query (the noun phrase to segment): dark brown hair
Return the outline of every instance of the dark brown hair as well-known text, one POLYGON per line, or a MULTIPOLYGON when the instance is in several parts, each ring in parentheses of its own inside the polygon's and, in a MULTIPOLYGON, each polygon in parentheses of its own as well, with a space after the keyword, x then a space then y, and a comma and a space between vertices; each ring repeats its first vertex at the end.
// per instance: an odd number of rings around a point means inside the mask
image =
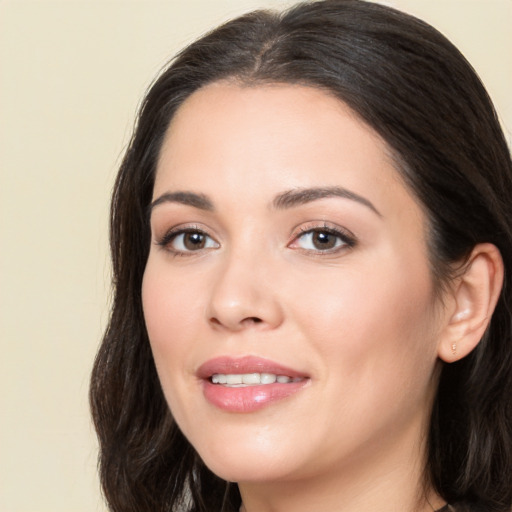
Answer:
POLYGON ((141 107, 135 132, 120 168, 113 195, 111 211, 111 246, 113 266, 114 300, 110 321, 96 359, 91 381, 90 400, 100 444, 100 469, 103 491, 113 512, 204 511, 237 511, 241 501, 236 485, 226 483, 211 473, 176 426, 161 391, 146 332, 141 303, 141 284, 150 243, 147 209, 151 199, 157 159, 164 135, 174 114, 188 96, 207 84, 227 78, 249 86, 264 83, 302 84, 324 89, 348 105, 387 142, 396 158, 397 168, 429 219, 430 258, 435 281, 441 284, 450 278, 449 269, 478 243, 491 242, 500 249, 506 268, 503 291, 484 339, 466 359, 443 367, 431 419, 427 473, 438 493, 446 500, 470 509, 503 512, 512 506, 512 295, 512 167, 510 154, 489 97, 471 66, 447 39, 426 23, 387 7, 358 0, 327 0, 301 4, 283 13, 257 11, 223 25, 183 50, 152 85, 141 107))

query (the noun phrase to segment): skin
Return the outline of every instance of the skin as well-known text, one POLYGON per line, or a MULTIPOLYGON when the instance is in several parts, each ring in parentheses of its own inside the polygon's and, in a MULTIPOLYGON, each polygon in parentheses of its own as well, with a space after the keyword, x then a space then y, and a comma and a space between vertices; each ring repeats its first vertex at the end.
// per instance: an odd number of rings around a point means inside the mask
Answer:
POLYGON ((156 365, 166 399, 179 426, 210 469, 224 479, 238 482, 246 511, 424 511, 440 507, 444 502, 424 485, 424 439, 436 383, 439 343, 448 312, 436 303, 426 246, 426 219, 417 202, 401 181, 385 143, 340 101, 314 88, 286 85, 244 87, 231 83, 216 83, 199 90, 183 103, 170 125, 158 162, 151 218, 152 242, 142 287, 145 318, 156 365), (213 357, 261 356, 307 374, 309 381, 298 393, 251 413, 228 413, 206 402, 196 370, 213 357), (284 192, 313 187, 342 187, 361 198, 326 197, 287 207, 274 207, 275 198, 284 192), (323 232, 327 228, 351 234, 352 245, 335 236, 334 250, 320 250, 303 231, 323 232), (178 190, 208 196, 213 210, 158 198, 178 190), (189 228, 205 234, 207 243, 200 249, 187 249, 182 234, 160 242, 172 228, 189 228))

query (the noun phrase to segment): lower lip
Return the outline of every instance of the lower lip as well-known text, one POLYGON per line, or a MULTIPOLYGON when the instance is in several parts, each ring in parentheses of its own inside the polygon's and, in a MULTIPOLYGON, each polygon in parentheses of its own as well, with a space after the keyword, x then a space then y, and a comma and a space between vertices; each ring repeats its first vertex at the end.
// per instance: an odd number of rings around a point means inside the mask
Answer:
POLYGON ((308 378, 301 381, 283 384, 279 383, 241 387, 229 387, 217 384, 213 384, 208 380, 204 380, 203 391, 204 395, 207 400, 216 407, 229 412, 246 413, 257 411, 271 404, 286 398, 300 391, 307 384, 308 378))

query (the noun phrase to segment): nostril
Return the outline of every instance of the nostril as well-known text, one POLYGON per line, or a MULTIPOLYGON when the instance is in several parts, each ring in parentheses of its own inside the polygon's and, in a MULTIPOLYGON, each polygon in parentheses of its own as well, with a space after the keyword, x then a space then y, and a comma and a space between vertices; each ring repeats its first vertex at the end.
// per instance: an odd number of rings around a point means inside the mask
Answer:
POLYGON ((216 328, 220 328, 224 327, 233 330, 238 330, 265 323, 263 319, 259 317, 249 317, 249 316, 240 318, 220 317, 212 316, 209 320, 210 325, 216 328))
POLYGON ((257 323, 261 323, 262 321, 263 320, 257 317, 250 317, 244 320, 247 322, 257 323))

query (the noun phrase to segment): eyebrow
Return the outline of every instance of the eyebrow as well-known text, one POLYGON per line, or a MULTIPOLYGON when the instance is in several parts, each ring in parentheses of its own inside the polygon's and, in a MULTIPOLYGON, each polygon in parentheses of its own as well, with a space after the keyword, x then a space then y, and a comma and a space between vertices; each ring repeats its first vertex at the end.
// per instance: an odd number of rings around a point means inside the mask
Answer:
POLYGON ((369 200, 362 196, 342 187, 335 186, 333 187, 322 187, 298 189, 290 190, 278 195, 274 200, 272 204, 275 209, 286 209, 291 208, 321 199, 333 197, 338 197, 351 200, 361 204, 367 207, 380 217, 383 217, 377 209, 369 200))
POLYGON ((175 192, 168 192, 163 194, 156 199, 149 205, 148 211, 149 215, 155 207, 164 203, 176 203, 194 207, 195 208, 207 211, 214 211, 214 207, 212 202, 206 195, 185 191, 179 191, 175 192))
MULTIPOLYGON (((276 196, 272 202, 272 207, 279 210, 287 209, 312 202, 321 199, 333 197, 337 197, 352 200, 365 206, 382 218, 381 214, 377 209, 370 201, 362 196, 342 187, 335 186, 333 187, 321 187, 294 189, 286 191, 276 196)), ((165 192, 149 205, 148 212, 149 216, 155 207, 164 203, 176 203, 194 207, 198 209, 211 212, 215 210, 213 203, 206 195, 187 191, 165 192)))

